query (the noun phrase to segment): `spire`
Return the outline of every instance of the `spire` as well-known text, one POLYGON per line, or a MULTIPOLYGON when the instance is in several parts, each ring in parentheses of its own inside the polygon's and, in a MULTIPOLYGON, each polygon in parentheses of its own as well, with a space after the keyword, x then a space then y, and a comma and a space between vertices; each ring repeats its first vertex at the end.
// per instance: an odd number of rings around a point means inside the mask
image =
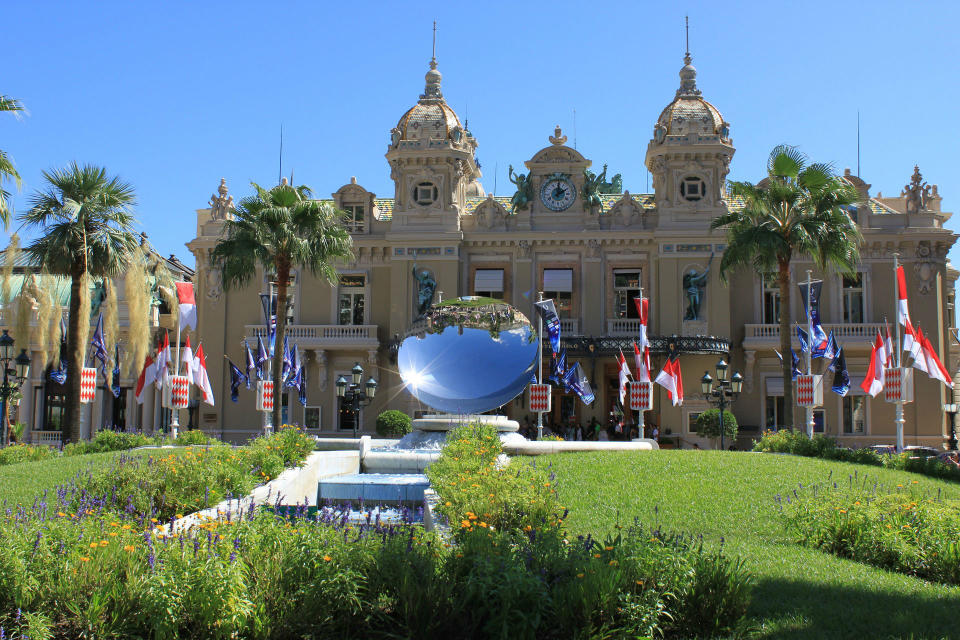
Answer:
POLYGON ((690 53, 689 42, 689 20, 687 15, 685 18, 686 40, 686 49, 684 59, 684 65, 679 73, 681 81, 680 87, 677 92, 677 97, 686 96, 700 96, 701 92, 696 86, 696 70, 692 63, 692 57, 690 53))
POLYGON ((421 95, 421 100, 428 99, 442 100, 441 85, 442 74, 437 70, 436 53, 436 20, 433 23, 433 34, 432 55, 430 63, 430 69, 425 76, 426 84, 425 90, 423 95, 421 95))

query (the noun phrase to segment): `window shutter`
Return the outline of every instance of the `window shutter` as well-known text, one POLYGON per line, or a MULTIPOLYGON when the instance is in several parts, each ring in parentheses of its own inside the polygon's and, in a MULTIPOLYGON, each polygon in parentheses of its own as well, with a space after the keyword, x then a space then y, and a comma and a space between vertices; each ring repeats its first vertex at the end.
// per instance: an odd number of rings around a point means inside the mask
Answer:
POLYGON ((504 269, 477 269, 475 273, 474 291, 488 292, 504 292, 504 269))
POLYGON ((543 273, 543 290, 549 292, 573 292, 573 269, 545 269, 543 273))

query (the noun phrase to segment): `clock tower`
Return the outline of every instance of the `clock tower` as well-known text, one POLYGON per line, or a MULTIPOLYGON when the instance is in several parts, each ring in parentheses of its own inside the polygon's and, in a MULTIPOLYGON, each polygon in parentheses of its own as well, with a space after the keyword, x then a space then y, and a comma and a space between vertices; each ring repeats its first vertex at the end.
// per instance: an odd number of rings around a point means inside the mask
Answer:
POLYGON ((519 211, 518 228, 523 224, 525 215, 529 215, 529 226, 535 229, 555 226, 578 225, 583 224, 585 228, 599 228, 598 216, 592 215, 583 198, 584 172, 592 163, 576 150, 565 145, 567 138, 557 125, 553 136, 549 136, 550 145, 536 153, 525 165, 529 172, 526 177, 530 202, 526 210, 519 211))

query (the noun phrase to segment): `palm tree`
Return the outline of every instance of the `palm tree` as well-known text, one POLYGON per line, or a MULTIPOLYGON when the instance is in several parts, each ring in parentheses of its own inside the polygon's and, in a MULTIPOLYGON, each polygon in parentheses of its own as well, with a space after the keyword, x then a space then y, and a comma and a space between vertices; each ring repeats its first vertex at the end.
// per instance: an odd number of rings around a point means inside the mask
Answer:
POLYGON ((304 267, 333 285, 339 279, 334 261, 353 259, 352 238, 344 225, 344 213, 328 203, 310 199, 310 189, 305 186, 294 187, 285 183, 267 190, 252 182, 256 194, 241 200, 232 219, 225 222, 224 236, 215 247, 212 256, 215 263, 222 271, 224 287, 243 287, 256 275, 258 266, 275 275, 277 284, 276 321, 275 342, 277 353, 272 362, 273 396, 273 425, 279 426, 281 417, 281 381, 282 359, 279 354, 285 336, 288 289, 292 269, 304 267))
POLYGON ((63 426, 65 442, 81 439, 80 420, 80 371, 84 364, 90 313, 81 311, 89 308, 88 277, 113 277, 123 273, 130 254, 137 247, 137 239, 133 229, 134 219, 131 212, 135 199, 133 187, 116 177, 109 177, 104 168, 73 163, 68 167, 42 173, 47 187, 33 194, 30 199, 31 209, 19 218, 29 226, 39 228, 41 236, 25 249, 34 263, 52 274, 71 277, 68 337, 69 348, 65 416, 63 426))
POLYGON ((809 163, 807 157, 794 146, 780 145, 772 150, 767 162, 767 178, 756 185, 746 182, 730 182, 729 189, 731 196, 744 200, 743 208, 718 217, 711 224, 711 229, 726 227, 727 247, 720 263, 720 273, 724 281, 731 270, 746 267, 762 274, 776 272, 780 297, 779 332, 783 366, 785 427, 793 426, 793 390, 791 384, 791 345, 790 264, 794 255, 809 256, 824 270, 830 264, 840 272, 852 273, 860 260, 859 249, 862 236, 845 208, 862 201, 860 195, 850 182, 834 173, 831 164, 809 163))
MULTIPOLYGON (((0 184, 11 178, 19 191, 21 184, 21 178, 14 165, 12 160, 4 151, 0 149, 0 184)), ((0 187, 0 219, 6 228, 9 224, 12 207, 10 200, 11 194, 0 187)), ((23 104, 16 99, 0 94, 0 112, 13 112, 15 116, 24 110, 23 104)))

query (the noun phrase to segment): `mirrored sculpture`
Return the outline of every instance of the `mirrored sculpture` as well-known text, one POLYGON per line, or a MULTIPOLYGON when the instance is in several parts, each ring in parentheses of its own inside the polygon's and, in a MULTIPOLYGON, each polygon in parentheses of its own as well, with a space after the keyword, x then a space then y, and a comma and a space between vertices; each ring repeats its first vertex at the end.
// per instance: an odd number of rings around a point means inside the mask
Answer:
POLYGON ((436 410, 456 415, 476 414, 495 409, 509 402, 523 391, 535 372, 539 346, 537 332, 524 315, 503 301, 477 297, 465 297, 444 301, 431 307, 414 324, 399 347, 398 358, 399 373, 409 391, 422 402, 436 410))

